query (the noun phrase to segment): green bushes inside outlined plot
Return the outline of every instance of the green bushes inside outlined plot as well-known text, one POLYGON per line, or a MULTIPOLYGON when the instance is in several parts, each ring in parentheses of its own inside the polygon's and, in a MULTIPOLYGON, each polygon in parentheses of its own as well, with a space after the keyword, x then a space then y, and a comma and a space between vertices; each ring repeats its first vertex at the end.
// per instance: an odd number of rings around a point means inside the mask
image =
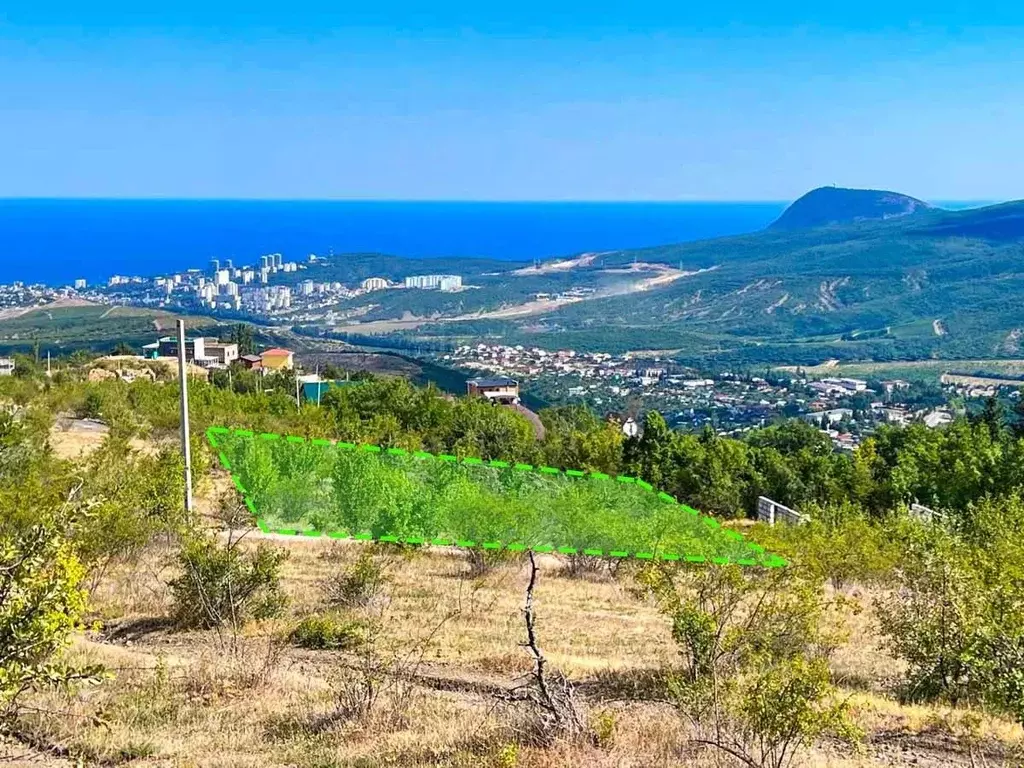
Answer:
POLYGON ((206 434, 264 531, 396 542, 606 556, 772 566, 786 565, 786 561, 661 492, 640 479, 500 462, 337 442, 213 427, 206 434))

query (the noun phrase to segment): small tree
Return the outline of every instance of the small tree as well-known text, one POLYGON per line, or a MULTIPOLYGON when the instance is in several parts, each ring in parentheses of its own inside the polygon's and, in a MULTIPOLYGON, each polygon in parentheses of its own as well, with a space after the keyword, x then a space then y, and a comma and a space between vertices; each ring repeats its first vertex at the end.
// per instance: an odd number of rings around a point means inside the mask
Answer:
POLYGON ((90 387, 87 392, 78 410, 78 414, 80 418, 93 419, 100 419, 104 406, 104 400, 102 394, 95 388, 90 387))
POLYGON ((73 632, 81 627, 80 617, 85 608, 86 594, 80 583, 84 572, 62 530, 51 519, 26 529, 0 530, 0 731, 5 730, 17 716, 24 696, 39 689, 97 679, 102 669, 97 666, 74 667, 62 661, 60 655, 69 643, 73 632))
POLYGON ((1024 548, 1018 534, 1024 524, 1024 499, 1014 496, 1003 499, 988 499, 967 509, 953 530, 938 523, 912 529, 895 575, 896 587, 878 606, 881 627, 894 653, 908 663, 905 694, 912 700, 944 700, 990 707, 1008 713, 1024 723, 1024 548))
POLYGON ((287 600, 280 587, 280 568, 288 554, 263 543, 249 553, 240 548, 240 539, 231 539, 223 545, 211 537, 201 537, 184 542, 178 557, 183 574, 169 583, 174 599, 174 615, 180 626, 191 628, 218 628, 226 626, 235 630, 251 619, 269 618, 280 614, 287 600))
POLYGON ((678 568, 663 564, 649 566, 638 574, 641 591, 653 596, 673 624, 673 635, 680 648, 684 663, 670 683, 670 696, 693 729, 693 742, 726 753, 750 768, 782 768, 791 764, 798 751, 826 734, 850 739, 857 734, 847 717, 846 704, 837 700, 826 661, 839 639, 821 630, 821 617, 835 606, 823 597, 822 582, 790 568, 760 572, 735 566, 687 567, 678 568))
POLYGON ((255 340, 253 328, 251 325, 244 323, 237 323, 233 327, 229 336, 229 341, 238 345, 240 355, 248 355, 255 353, 255 340))

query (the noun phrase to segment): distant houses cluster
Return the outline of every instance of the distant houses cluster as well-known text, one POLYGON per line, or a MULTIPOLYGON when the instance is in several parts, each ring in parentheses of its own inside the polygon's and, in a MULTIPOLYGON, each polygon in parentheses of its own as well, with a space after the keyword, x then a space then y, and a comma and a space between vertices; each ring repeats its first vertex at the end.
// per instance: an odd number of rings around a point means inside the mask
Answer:
MULTIPOLYGON (((247 369, 269 371, 291 370, 294 366, 294 352, 281 348, 268 349, 257 355, 240 355, 237 343, 221 341, 215 338, 201 336, 185 340, 185 348, 184 353, 186 362, 208 369, 226 368, 236 361, 247 369)), ((143 346, 143 357, 148 359, 175 358, 179 356, 178 338, 171 336, 165 336, 152 343, 143 346)))

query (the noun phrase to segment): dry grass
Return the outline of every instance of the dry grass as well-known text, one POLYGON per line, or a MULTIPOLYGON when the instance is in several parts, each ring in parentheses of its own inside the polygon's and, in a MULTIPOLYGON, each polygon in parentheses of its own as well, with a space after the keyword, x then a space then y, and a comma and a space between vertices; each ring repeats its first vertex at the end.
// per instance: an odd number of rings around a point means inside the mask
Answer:
MULTIPOLYGON (((639 602, 619 580, 568 580, 555 558, 544 559, 535 599, 540 642, 552 665, 577 682, 585 715, 602 733, 600 745, 558 742, 545 748, 523 746, 525 724, 513 711, 496 705, 494 693, 506 689, 531 667, 528 655, 518 644, 522 637, 521 604, 526 575, 522 563, 508 563, 475 580, 467 578, 468 565, 457 552, 439 550, 386 556, 390 597, 352 611, 355 618, 383 617, 373 646, 381 659, 406 658, 422 651, 422 663, 384 664, 383 672, 396 672, 369 716, 342 717, 341 706, 360 688, 360 653, 301 650, 281 641, 301 616, 323 610, 322 582, 353 562, 365 545, 319 539, 270 540, 291 553, 283 574, 291 602, 288 618, 250 625, 240 637, 212 632, 175 632, 162 620, 168 613, 166 582, 173 574, 169 551, 152 550, 141 564, 112 575, 95 591, 94 610, 106 622, 102 632, 80 639, 73 655, 102 662, 112 671, 111 679, 71 696, 48 695, 34 703, 45 711, 26 718, 16 751, 30 748, 36 764, 103 765, 332 768, 343 766, 475 766, 547 768, 551 766, 714 766, 716 757, 688 749, 686 729, 670 707, 653 701, 622 701, 622 691, 643 692, 677 656, 667 623, 652 606, 639 602)), ((870 738, 860 753, 826 743, 810 751, 805 765, 847 768, 874 765, 971 765, 967 745, 978 742, 1007 750, 1022 739, 1020 728, 1004 720, 938 707, 900 705, 888 692, 899 670, 880 645, 868 611, 847 616, 852 639, 836 656, 836 672, 848 689, 856 716, 870 738)))
MULTIPOLYGON (((109 433, 109 427, 101 423, 75 419, 59 419, 51 429, 50 441, 54 454, 58 458, 74 460, 83 458, 100 447, 109 433)), ((133 437, 128 443, 134 450, 151 454, 156 453, 157 447, 153 442, 133 437)))

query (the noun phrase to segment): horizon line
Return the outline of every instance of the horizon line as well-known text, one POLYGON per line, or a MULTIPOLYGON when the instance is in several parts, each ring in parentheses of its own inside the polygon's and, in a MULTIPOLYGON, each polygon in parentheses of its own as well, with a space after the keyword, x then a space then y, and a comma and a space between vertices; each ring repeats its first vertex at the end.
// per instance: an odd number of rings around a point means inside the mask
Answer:
MULTIPOLYGON (((374 198, 349 197, 247 197, 157 196, 153 195, 133 196, 82 196, 0 195, 0 203, 33 201, 48 202, 233 202, 260 203, 341 203, 454 204, 503 205, 525 204, 609 205, 747 204, 788 205, 799 199, 737 198, 614 199, 528 198, 413 198, 388 197, 374 198)), ((928 196, 920 199, 932 204, 946 203, 969 204, 995 204, 1014 202, 1017 198, 963 198, 943 196, 928 196)))

